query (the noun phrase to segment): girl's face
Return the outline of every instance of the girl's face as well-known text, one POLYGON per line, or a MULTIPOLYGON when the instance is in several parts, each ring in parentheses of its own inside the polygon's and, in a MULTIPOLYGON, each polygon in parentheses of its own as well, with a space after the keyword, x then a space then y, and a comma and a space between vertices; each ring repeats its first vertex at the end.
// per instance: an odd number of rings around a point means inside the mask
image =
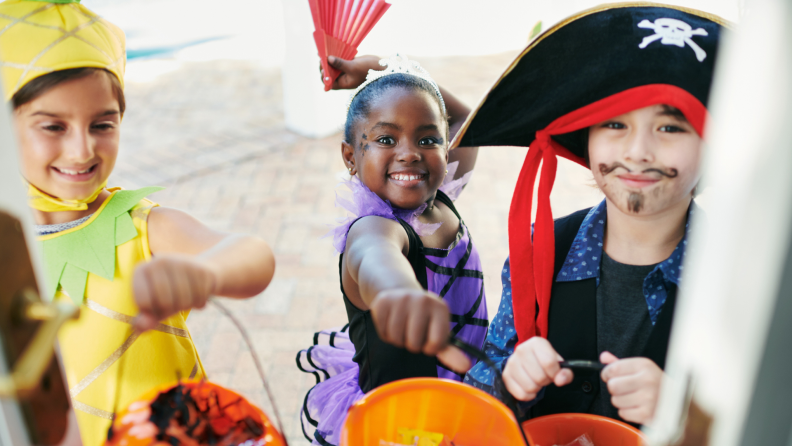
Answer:
POLYGON ((342 151, 346 164, 370 190, 396 207, 404 209, 414 209, 433 199, 444 178, 448 160, 447 141, 447 123, 437 102, 428 93, 400 88, 391 88, 378 97, 371 105, 368 119, 355 125, 355 148, 346 142, 342 143, 342 151))
POLYGON ((589 160, 596 183, 610 201, 625 213, 640 215, 651 215, 661 212, 682 201, 690 199, 693 190, 699 180, 699 170, 703 141, 693 128, 676 109, 661 104, 635 110, 593 126, 589 130, 589 160))
POLYGON ((113 169, 118 152, 121 117, 118 100, 105 72, 96 72, 87 76, 61 83, 15 110, 15 124, 20 143, 20 154, 23 176, 39 189, 55 197, 66 199, 84 199, 90 197, 108 178, 113 169))

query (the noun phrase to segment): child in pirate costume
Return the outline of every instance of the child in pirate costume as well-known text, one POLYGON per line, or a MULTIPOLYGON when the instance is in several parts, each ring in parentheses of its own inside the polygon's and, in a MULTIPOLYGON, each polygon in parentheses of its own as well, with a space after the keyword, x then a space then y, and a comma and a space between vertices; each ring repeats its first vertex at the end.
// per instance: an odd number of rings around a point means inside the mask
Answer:
MULTIPOLYGON (((501 77, 457 135, 454 145, 530 146, 514 193, 509 216, 510 257, 502 270, 503 292, 500 308, 489 329, 484 352, 501 367, 506 389, 523 404, 526 418, 565 412, 594 413, 642 425, 652 421, 661 381, 687 239, 688 220, 695 209, 693 194, 698 178, 707 105, 723 20, 709 14, 673 6, 625 3, 599 6, 566 20, 537 37, 501 77), (558 155, 589 168, 606 198, 598 205, 553 221, 549 202, 558 155), (561 368, 561 360, 585 360, 606 364, 603 370, 561 368), (535 223, 530 226, 534 185, 541 162, 535 223)), ((494 394, 492 372, 479 363, 466 376, 467 382, 494 394)))
POLYGON ((488 321, 480 259, 469 232, 453 203, 470 177, 473 160, 466 159, 467 167, 460 167, 460 161, 448 163, 449 113, 461 122, 470 110, 450 96, 444 96, 422 67, 400 56, 383 60, 382 71, 370 71, 365 82, 353 93, 348 110, 342 156, 352 178, 346 183, 352 192, 351 200, 340 198, 336 202, 353 214, 332 232, 336 249, 340 252, 339 267, 341 290, 350 323, 339 331, 317 332, 313 346, 297 354, 298 368, 316 376, 317 384, 306 395, 301 416, 305 438, 319 445, 338 444, 348 408, 370 390, 399 379, 418 377, 438 377, 462 381, 470 360, 455 348, 445 348, 449 335, 479 348, 483 345, 488 321))
POLYGON ((43 252, 47 297, 83 307, 79 320, 65 325, 58 336, 66 374, 84 445, 103 445, 113 413, 153 388, 183 378, 199 378, 205 375, 185 321, 190 309, 202 307, 211 295, 248 297, 259 293, 268 285, 275 268, 269 247, 260 239, 215 232, 181 211, 159 207, 145 197, 161 188, 151 187, 135 190, 105 188, 118 154, 119 130, 124 109, 123 78, 125 63, 125 39, 122 31, 79 4, 79 0, 39 1, 10 0, 0 3, 0 58, 5 98, 13 103, 15 124, 20 144, 21 173, 29 185, 29 198, 43 252))

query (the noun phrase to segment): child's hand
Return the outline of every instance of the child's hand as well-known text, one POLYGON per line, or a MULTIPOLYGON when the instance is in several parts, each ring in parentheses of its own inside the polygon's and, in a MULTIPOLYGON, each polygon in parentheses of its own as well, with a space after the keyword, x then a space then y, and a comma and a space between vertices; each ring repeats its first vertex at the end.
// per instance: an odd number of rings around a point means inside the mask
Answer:
POLYGON ((470 367, 469 359, 458 349, 447 345, 450 329, 450 312, 445 302, 434 293, 424 290, 403 288, 386 290, 379 293, 370 305, 375 326, 381 339, 397 347, 404 348, 413 353, 422 353, 429 356, 437 356, 447 367, 459 372, 466 372, 470 367))
POLYGON ((404 348, 413 353, 421 353, 431 356, 437 355, 447 343, 450 327, 450 312, 444 301, 435 294, 426 290, 408 289, 391 289, 379 292, 370 307, 377 332, 381 339, 397 347, 404 348))
POLYGON ((361 56, 351 60, 346 60, 333 56, 328 56, 328 64, 332 67, 341 71, 341 75, 333 81, 332 89, 336 90, 341 89, 353 89, 358 87, 365 81, 367 74, 370 69, 379 70, 386 68, 378 64, 380 59, 378 56, 361 56))
POLYGON ((201 263, 191 257, 171 254, 158 257, 136 268, 133 279, 133 291, 135 301, 139 308, 140 312, 133 322, 133 326, 138 330, 143 331, 155 328, 160 321, 179 312, 195 308, 202 308, 215 290, 216 280, 214 273, 201 263))
POLYGON ((659 395, 663 372, 653 361, 647 358, 633 358, 619 359, 611 353, 606 351, 600 355, 600 361, 604 364, 609 364, 601 373, 602 380, 606 383, 611 396, 611 402, 619 411, 619 416, 632 423, 649 424, 653 418, 659 395))
POLYGON ((503 379, 507 389, 517 400, 528 401, 535 399, 539 391, 544 387, 552 383, 561 386, 569 384, 573 379, 573 374, 571 370, 561 368, 559 362, 564 359, 555 351, 547 339, 539 337, 534 337, 518 346, 508 360, 503 373, 503 379))

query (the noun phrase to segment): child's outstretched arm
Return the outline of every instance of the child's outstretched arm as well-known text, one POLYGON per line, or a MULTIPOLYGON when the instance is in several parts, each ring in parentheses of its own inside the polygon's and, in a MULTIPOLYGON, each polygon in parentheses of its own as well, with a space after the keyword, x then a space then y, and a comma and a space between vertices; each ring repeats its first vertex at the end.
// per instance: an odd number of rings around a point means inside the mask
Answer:
POLYGON ((358 293, 349 293, 354 304, 370 310, 379 336, 384 341, 412 352, 435 356, 452 369, 463 372, 470 368, 470 363, 458 349, 448 346, 450 327, 450 312, 444 301, 434 293, 423 289, 406 257, 409 247, 409 241, 404 230, 397 222, 379 217, 372 216, 363 218, 354 224, 349 232, 344 258, 345 265, 350 278, 357 284, 358 293), (358 294, 360 301, 355 302, 354 294, 358 294))
POLYGON ((232 297, 251 297, 263 291, 272 279, 275 267, 274 257, 267 243, 257 237, 223 233, 212 230, 184 212, 162 207, 152 209, 148 219, 148 238, 153 260, 136 267, 133 282, 134 296, 141 313, 134 322, 137 329, 144 330, 154 328, 161 320, 179 312, 194 308, 202 308, 210 296, 217 295, 232 297))
MULTIPOLYGON (((346 60, 332 56, 327 57, 329 65, 341 71, 341 75, 333 82, 333 89, 354 89, 363 83, 369 70, 381 70, 385 68, 379 64, 380 57, 368 55, 357 57, 352 60, 346 60)), ((449 144, 461 128, 470 113, 470 109, 444 88, 439 87, 449 115, 449 144)), ((474 169, 478 152, 478 147, 459 147, 449 152, 449 163, 458 161, 459 165, 453 179, 457 179, 474 169)))

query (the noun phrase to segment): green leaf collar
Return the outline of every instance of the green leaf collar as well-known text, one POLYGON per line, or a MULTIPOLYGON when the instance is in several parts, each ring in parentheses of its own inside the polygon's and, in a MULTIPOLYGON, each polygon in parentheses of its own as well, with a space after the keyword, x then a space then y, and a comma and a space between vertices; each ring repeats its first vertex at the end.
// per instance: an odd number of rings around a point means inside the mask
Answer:
POLYGON ((145 197, 164 188, 158 187, 148 187, 136 190, 119 190, 109 197, 95 217, 79 229, 42 240, 46 276, 45 278, 50 301, 60 285, 76 305, 82 305, 89 272, 110 280, 114 278, 116 254, 116 247, 134 239, 138 234, 129 211, 145 197))

